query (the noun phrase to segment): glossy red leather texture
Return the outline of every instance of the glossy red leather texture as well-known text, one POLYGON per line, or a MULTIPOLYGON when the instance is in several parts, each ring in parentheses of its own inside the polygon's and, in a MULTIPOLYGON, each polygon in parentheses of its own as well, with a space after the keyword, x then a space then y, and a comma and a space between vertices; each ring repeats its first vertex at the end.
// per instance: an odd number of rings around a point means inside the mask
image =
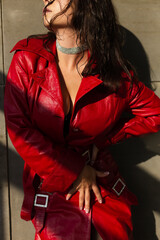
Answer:
POLYGON ((86 240, 90 239, 90 226, 92 221, 100 235, 105 240, 127 240, 132 230, 131 212, 130 209, 131 205, 137 204, 137 198, 125 187, 120 197, 115 193, 112 187, 119 178, 123 180, 119 173, 118 168, 111 155, 108 149, 110 145, 115 144, 130 137, 160 131, 160 99, 148 88, 145 85, 134 78, 132 88, 130 79, 123 71, 120 77, 122 85, 117 93, 110 92, 104 85, 98 75, 83 77, 77 94, 71 118, 68 135, 65 138, 63 134, 64 120, 63 99, 55 60, 56 50, 55 42, 51 43, 49 47, 52 53, 48 52, 43 45, 44 40, 38 39, 30 39, 27 45, 27 40, 25 39, 17 43, 12 51, 16 51, 13 57, 8 73, 5 90, 4 106, 7 129, 11 140, 17 151, 25 162, 23 176, 24 196, 24 200, 21 212, 21 217, 26 220, 32 220, 37 228, 36 239, 49 239, 86 240), (100 149, 96 160, 92 165, 98 170, 109 171, 110 175, 102 179, 97 179, 103 198, 103 204, 99 204, 93 196, 91 212, 87 215, 84 211, 80 211, 78 207, 78 192, 68 201, 65 200, 65 196, 75 180, 82 170, 85 164, 85 158, 81 155, 94 144, 100 149), (33 207, 37 177, 42 180, 40 191, 52 193, 49 199, 50 210, 46 209, 44 221, 40 222, 43 218, 39 210, 33 207), (122 112, 128 112, 134 115, 132 117, 122 118, 122 112))

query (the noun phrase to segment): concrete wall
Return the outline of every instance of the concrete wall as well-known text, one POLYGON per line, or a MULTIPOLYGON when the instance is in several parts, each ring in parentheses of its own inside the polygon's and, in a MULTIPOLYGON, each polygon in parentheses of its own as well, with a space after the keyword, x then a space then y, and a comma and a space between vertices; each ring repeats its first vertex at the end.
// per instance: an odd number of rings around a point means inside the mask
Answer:
MULTIPOLYGON (((43 3, 38 0, 31 1, 31 0, 24 1, 20 0, 1 0, 0 7, 0 231, 2 240, 29 240, 34 239, 34 230, 31 224, 20 219, 19 215, 23 197, 22 184, 22 176, 23 162, 17 154, 14 148, 6 136, 3 112, 3 104, 4 82, 12 56, 9 52, 17 41, 31 34, 45 32, 42 22, 42 9, 43 3)), ((112 148, 113 153, 120 166, 120 168, 125 177, 129 187, 138 196, 139 202, 139 206, 133 209, 133 216, 135 240, 153 240, 160 239, 160 161, 160 134, 158 133, 143 137, 131 139, 121 144, 118 144, 112 148)), ((113 0, 116 7, 123 30, 126 36, 126 41, 123 50, 125 55, 136 67, 140 80, 150 87, 153 86, 156 92, 160 97, 160 49, 159 45, 160 35, 160 4, 159 0, 113 0)))

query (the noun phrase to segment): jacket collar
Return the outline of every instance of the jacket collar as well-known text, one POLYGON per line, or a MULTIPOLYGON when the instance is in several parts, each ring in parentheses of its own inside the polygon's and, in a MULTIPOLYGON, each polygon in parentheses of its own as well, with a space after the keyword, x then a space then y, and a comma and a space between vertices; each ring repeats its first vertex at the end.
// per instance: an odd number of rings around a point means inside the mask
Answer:
MULTIPOLYGON (((46 59, 51 63, 52 63, 50 69, 49 67, 39 72, 34 73, 32 76, 35 81, 42 87, 42 89, 46 91, 53 97, 63 103, 61 90, 58 77, 57 68, 55 60, 56 50, 56 41, 52 42, 49 46, 49 48, 53 54, 49 52, 44 48, 43 43, 44 40, 40 39, 30 39, 27 45, 27 39, 23 39, 17 43, 11 51, 12 52, 18 50, 23 50, 35 53, 46 59)), ((90 91, 99 85, 103 83, 103 81, 97 77, 99 76, 97 75, 93 76, 90 76, 82 78, 82 81, 76 96, 75 105, 79 100, 81 98, 90 91)), ((88 53, 88 58, 90 55, 88 51, 88 53)))
POLYGON ((55 57, 53 56, 55 55, 52 55, 56 53, 56 49, 55 42, 49 44, 49 49, 54 53, 52 54, 44 48, 43 43, 44 45, 44 41, 43 39, 39 39, 31 38, 30 40, 24 39, 18 42, 13 48, 10 52, 12 52, 18 50, 22 50, 30 52, 32 52, 39 55, 44 58, 50 62, 53 62, 55 57))
MULTIPOLYGON (((59 82, 59 79, 57 70, 56 63, 52 63, 52 68, 47 68, 39 72, 34 73, 32 76, 33 79, 40 85, 42 89, 48 92, 54 99, 62 104, 63 104, 63 101, 61 89, 59 82), (54 78, 54 82, 53 80, 54 78)), ((103 81, 98 78, 98 74, 97 76, 93 76, 83 77, 79 88, 77 94, 75 101, 75 104, 86 94, 99 85, 103 83, 103 81)))

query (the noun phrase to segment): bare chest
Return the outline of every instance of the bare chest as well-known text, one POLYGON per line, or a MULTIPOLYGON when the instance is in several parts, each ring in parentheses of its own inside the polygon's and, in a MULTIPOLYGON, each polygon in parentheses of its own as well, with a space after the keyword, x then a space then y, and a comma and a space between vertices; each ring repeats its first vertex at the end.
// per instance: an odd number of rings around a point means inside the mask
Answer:
POLYGON ((59 77, 61 89, 62 96, 63 100, 63 104, 64 114, 67 115, 67 114, 71 109, 71 113, 72 112, 76 97, 78 91, 81 83, 82 77, 77 73, 79 72, 74 71, 68 72, 64 71, 62 72, 59 68, 59 77))

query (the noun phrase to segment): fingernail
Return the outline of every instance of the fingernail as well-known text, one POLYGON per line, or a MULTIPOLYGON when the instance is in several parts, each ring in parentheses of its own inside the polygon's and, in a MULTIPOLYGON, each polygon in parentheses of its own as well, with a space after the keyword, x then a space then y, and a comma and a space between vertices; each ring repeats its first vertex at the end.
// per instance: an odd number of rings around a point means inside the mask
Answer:
POLYGON ((106 175, 109 175, 111 173, 107 171, 103 173, 106 175))
POLYGON ((69 197, 66 197, 66 200, 69 200, 69 197))
POLYGON ((88 213, 89 213, 89 209, 85 209, 85 212, 88 213))
POLYGON ((84 209, 81 207, 80 207, 79 206, 80 210, 84 209))
POLYGON ((100 205, 102 202, 102 200, 99 200, 100 205))

